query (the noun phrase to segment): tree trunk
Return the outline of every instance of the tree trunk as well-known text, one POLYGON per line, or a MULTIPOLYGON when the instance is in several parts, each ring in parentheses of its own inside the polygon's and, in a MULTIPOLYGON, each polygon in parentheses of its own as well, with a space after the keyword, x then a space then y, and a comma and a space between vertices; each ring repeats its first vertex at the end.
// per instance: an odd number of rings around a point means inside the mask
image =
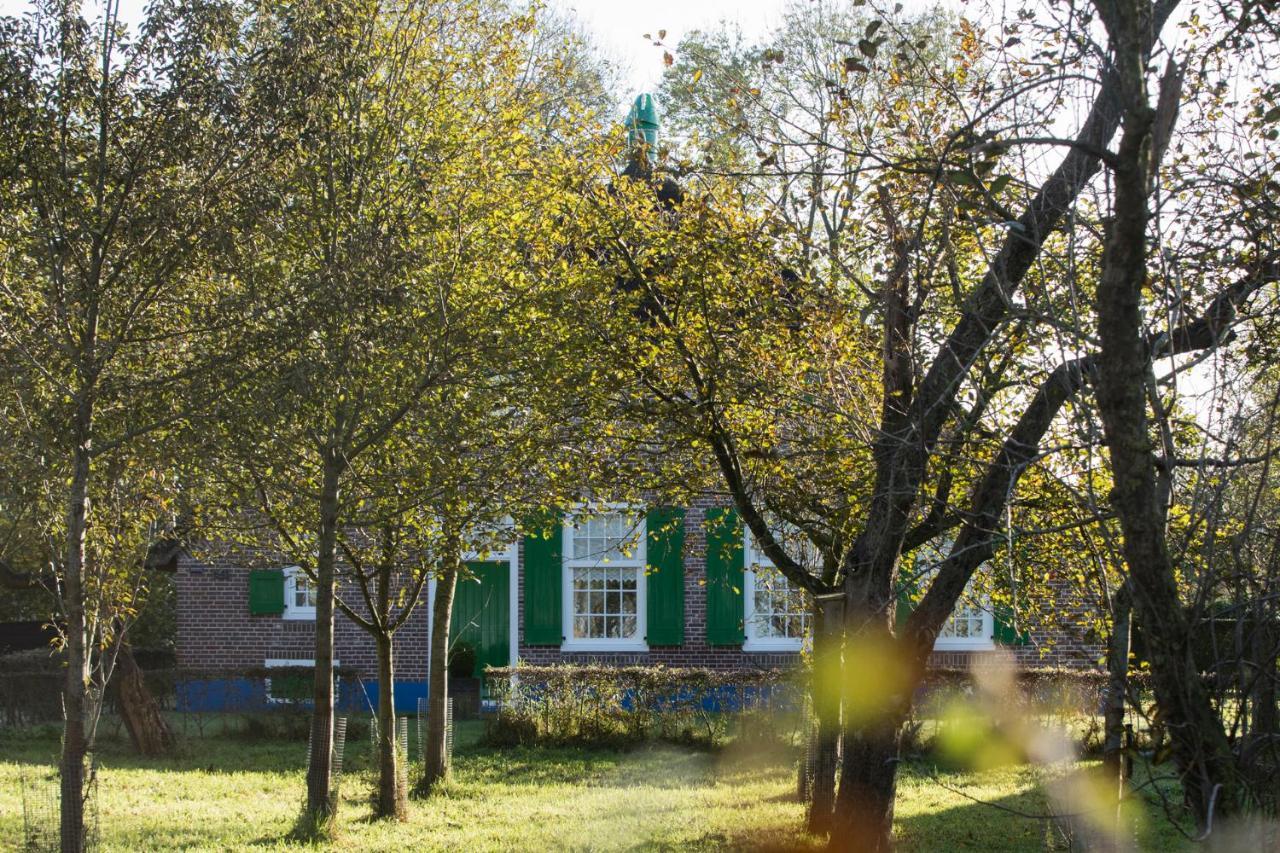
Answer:
POLYGON ((375 812, 377 817, 405 820, 407 816, 406 785, 400 764, 394 698, 394 687, 393 646, 392 635, 384 633, 376 637, 378 660, 379 694, 378 717, 378 736, 379 781, 375 812))
POLYGON ((335 450, 330 449, 325 456, 319 507, 315 641, 315 678, 313 694, 313 711, 310 735, 310 758, 307 776, 307 823, 312 830, 322 830, 336 810, 336 802, 331 793, 331 779, 333 748, 334 696, 333 654, 335 581, 338 502, 341 473, 341 458, 335 450))
POLYGON ((79 414, 81 440, 75 449, 68 505, 65 566, 63 582, 63 604, 66 621, 67 668, 63 690, 64 732, 60 765, 60 842, 62 853, 81 853, 84 848, 84 799, 85 759, 88 746, 86 735, 86 714, 90 668, 84 600, 84 577, 90 451, 87 438, 88 406, 82 403, 79 414))
POLYGON ((814 752, 813 774, 807 825, 808 832, 822 836, 830 832, 835 796, 836 775, 840 736, 840 674, 841 635, 843 620, 842 596, 823 596, 815 601, 814 656, 814 673, 811 688, 814 713, 817 721, 816 748, 814 752))
POLYGON ((435 599, 432 603, 433 611, 429 671, 428 711, 424 773, 417 786, 416 793, 421 796, 429 796, 437 784, 447 780, 450 770, 447 743, 446 715, 447 711, 448 657, 451 612, 459 570, 458 555, 449 555, 442 577, 436 584, 435 599))
POLYGON ((1266 607, 1255 607, 1257 624, 1254 629, 1252 641, 1252 667, 1254 682, 1251 698, 1253 736, 1260 739, 1273 738, 1280 732, 1280 721, 1277 717, 1277 650, 1278 645, 1272 616, 1266 607))
POLYGON ((1151 160, 1157 116, 1148 102, 1145 80, 1146 66, 1144 2, 1133 0, 1099 8, 1110 36, 1123 86, 1124 130, 1114 164, 1115 195, 1096 298, 1101 355, 1097 398, 1113 475, 1112 503, 1120 522, 1135 611, 1147 640, 1156 700, 1167 722, 1187 801, 1202 827, 1207 827, 1216 814, 1228 812, 1241 798, 1238 774, 1229 743, 1193 655, 1188 621, 1182 608, 1166 540, 1146 408, 1145 384, 1149 366, 1142 317, 1142 291, 1147 279, 1148 192, 1154 165, 1151 160))
POLYGON ((1109 778, 1117 781, 1118 790, 1123 793, 1123 754, 1125 731, 1124 717, 1128 687, 1128 671, 1131 642, 1131 624, 1132 602, 1127 579, 1116 591, 1111 602, 1112 632, 1108 647, 1107 660, 1108 680, 1104 702, 1104 730, 1103 763, 1109 778))
POLYGON ((117 659, 118 669, 114 676, 114 686, 119 711, 133 746, 138 753, 145 756, 162 756, 168 754, 175 745, 174 735, 163 715, 158 703, 146 684, 142 670, 138 666, 127 638, 122 637, 119 644, 117 659))
POLYGON ((896 779, 902 719, 892 715, 860 727, 851 726, 847 720, 843 732, 843 763, 841 771, 839 795, 829 842, 829 849, 856 853, 881 853, 892 849, 892 831, 896 790, 896 779))

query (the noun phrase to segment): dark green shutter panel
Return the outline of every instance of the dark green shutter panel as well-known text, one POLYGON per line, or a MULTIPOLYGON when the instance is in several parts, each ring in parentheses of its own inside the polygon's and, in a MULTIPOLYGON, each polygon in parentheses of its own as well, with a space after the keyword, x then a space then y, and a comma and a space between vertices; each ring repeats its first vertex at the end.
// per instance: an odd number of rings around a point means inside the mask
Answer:
POLYGON ((707 600, 707 642, 711 645, 741 645, 744 640, 744 561, 742 529, 739 525, 736 510, 721 508, 707 510, 706 592, 707 600))
POLYGON ((524 542, 523 586, 524 626, 524 642, 529 645, 560 645, 563 639, 562 604, 563 563, 562 556, 563 526, 559 512, 547 512, 529 523, 524 542))
POLYGON ((251 615, 281 615, 285 608, 283 571, 278 569, 267 569, 265 570, 251 570, 249 576, 249 609, 251 615))
POLYGON ((684 572, 683 555, 684 533, 684 509, 658 506, 647 513, 647 590, 646 594, 647 626, 647 643, 652 646, 682 645, 684 641, 684 572))
POLYGON ((900 584, 897 597, 895 616, 895 631, 901 633, 915 605, 914 597, 919 587, 914 579, 904 579, 900 576, 899 580, 900 584))
POLYGON ((482 677, 486 666, 503 667, 510 664, 509 567, 505 561, 478 561, 467 563, 468 575, 458 579, 450 622, 450 656, 469 646, 475 653, 475 664, 471 676, 482 677))
POLYGON ((1030 640, 1029 634, 1025 632, 1018 632, 1015 627, 1014 611, 1009 604, 995 604, 993 611, 993 638, 996 643, 1013 646, 1023 646, 1029 644, 1030 640))

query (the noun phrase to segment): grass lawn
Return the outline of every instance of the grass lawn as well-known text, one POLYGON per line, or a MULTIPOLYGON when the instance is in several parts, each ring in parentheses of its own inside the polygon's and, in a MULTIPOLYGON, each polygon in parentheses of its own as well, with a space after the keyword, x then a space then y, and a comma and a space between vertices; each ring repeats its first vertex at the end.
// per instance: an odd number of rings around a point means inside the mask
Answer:
MULTIPOLYGON (((372 784, 368 738, 348 744, 336 850, 522 850, 817 849, 817 840, 802 833, 804 807, 795 799, 792 753, 779 749, 739 746, 712 753, 657 745, 628 752, 546 749, 491 750, 479 746, 480 725, 459 725, 454 781, 444 794, 427 802, 412 802, 408 823, 372 822, 366 798, 372 784)), ((180 757, 160 761, 135 758, 120 741, 105 740, 101 754, 100 823, 103 850, 207 850, 294 849, 287 836, 304 800, 305 742, 252 740, 228 734, 186 740, 180 757)), ((931 771, 920 765, 906 765, 900 779, 896 827, 901 849, 915 851, 1017 851, 1053 849, 1054 838, 1044 822, 1007 812, 1042 814, 1047 810, 1035 769, 1018 765, 979 773, 931 771), (1005 807, 976 803, 963 794, 1005 807)), ((58 742, 55 730, 0 735, 0 849, 17 849, 22 835, 22 779, 52 780, 58 742)), ((1177 849, 1179 837, 1154 819, 1145 821, 1143 849, 1177 849)))

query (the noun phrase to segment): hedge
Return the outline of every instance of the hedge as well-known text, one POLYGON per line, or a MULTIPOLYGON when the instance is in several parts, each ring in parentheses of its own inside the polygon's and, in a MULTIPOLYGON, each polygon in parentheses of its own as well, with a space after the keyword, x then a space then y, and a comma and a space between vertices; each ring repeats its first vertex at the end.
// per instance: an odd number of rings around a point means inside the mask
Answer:
POLYGON ((713 743, 726 736, 730 716, 752 716, 766 720, 777 717, 777 726, 794 725, 794 713, 784 719, 775 713, 799 710, 804 691, 796 670, 755 669, 715 670, 702 668, 620 667, 585 665, 490 667, 485 672, 493 696, 499 700, 499 712, 489 723, 486 739, 494 745, 527 744, 561 744, 623 746, 647 740, 668 740, 686 743, 713 743))

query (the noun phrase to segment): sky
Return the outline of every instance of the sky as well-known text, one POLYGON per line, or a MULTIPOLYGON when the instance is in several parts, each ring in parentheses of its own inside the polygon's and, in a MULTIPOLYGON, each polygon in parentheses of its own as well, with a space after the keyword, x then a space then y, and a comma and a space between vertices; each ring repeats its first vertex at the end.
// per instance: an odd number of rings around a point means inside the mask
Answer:
MULTIPOLYGON (((674 46, 683 34, 691 30, 708 28, 722 20, 736 23, 747 36, 762 35, 779 22, 787 0, 630 0, 555 0, 556 7, 573 12, 582 22, 609 58, 617 62, 633 94, 656 89, 663 70, 663 47, 655 47, 643 34, 648 33, 656 39, 659 30, 667 30, 666 44, 674 46)), ((128 21, 138 21, 147 0, 121 0, 121 14, 128 21)), ((29 0, 0 0, 0 15, 16 15, 29 8, 29 0)), ((86 0, 85 9, 90 16, 98 2, 86 0)))
POLYGON ((665 44, 674 47, 685 33, 699 29, 709 29, 722 20, 735 24, 749 37, 763 35, 780 22, 786 0, 644 0, 640 3, 621 0, 561 0, 560 7, 575 13, 608 56, 617 62, 634 94, 656 89, 662 76, 664 47, 654 46, 652 40, 643 37, 647 33, 657 40, 659 30, 666 30, 665 44))

